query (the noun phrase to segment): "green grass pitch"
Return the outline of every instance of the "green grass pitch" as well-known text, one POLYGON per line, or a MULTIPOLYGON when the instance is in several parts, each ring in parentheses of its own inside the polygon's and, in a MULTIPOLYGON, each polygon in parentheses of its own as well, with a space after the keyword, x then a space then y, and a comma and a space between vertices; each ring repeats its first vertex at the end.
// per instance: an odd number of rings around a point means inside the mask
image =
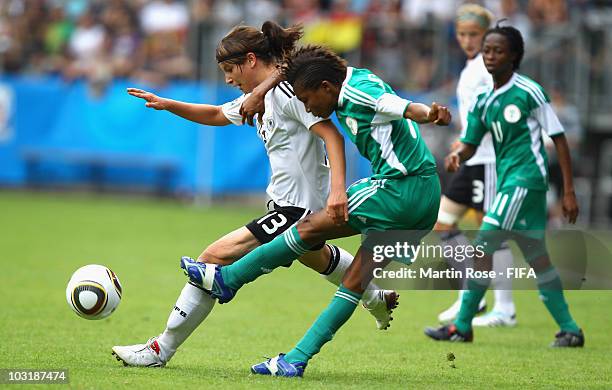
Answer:
MULTIPOLYGON (((373 319, 361 308, 312 362, 301 380, 249 376, 250 365, 291 348, 330 300, 335 289, 318 275, 298 264, 278 271, 244 287, 231 305, 217 305, 208 319, 188 340, 165 369, 125 368, 111 356, 111 346, 145 342, 148 337, 160 334, 185 278, 178 266, 181 255, 197 256, 208 243, 262 213, 262 209, 230 207, 197 208, 172 202, 78 195, 5 192, 0 193, 0 254, 2 269, 0 288, 0 368, 69 369, 71 388, 339 388, 383 389, 444 388, 612 388, 612 332, 612 292, 597 291, 572 291, 567 294, 573 314, 586 333, 586 348, 578 350, 553 350, 547 347, 557 329, 534 291, 515 292, 519 326, 512 329, 477 329, 473 346, 439 343, 426 339, 422 331, 456 297, 454 292, 404 291, 390 331, 376 331, 373 319), (89 321, 77 317, 65 302, 65 286, 73 270, 88 263, 106 264, 116 272, 124 286, 123 300, 116 313, 103 321, 89 321), (451 368, 445 356, 453 351, 456 368, 451 368)), ((338 241, 347 249, 355 250, 358 238, 338 241)))

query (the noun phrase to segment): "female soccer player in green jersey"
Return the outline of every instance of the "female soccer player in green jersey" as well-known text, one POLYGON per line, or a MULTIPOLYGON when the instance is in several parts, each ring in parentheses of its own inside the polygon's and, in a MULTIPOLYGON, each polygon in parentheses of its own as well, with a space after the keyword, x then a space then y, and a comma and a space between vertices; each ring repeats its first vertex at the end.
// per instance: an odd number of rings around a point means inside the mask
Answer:
MULTIPOLYGON (((443 191, 437 223, 434 229, 438 232, 443 245, 462 246, 471 245, 470 241, 461 230, 458 223, 470 208, 475 212, 478 225, 492 204, 496 193, 497 176, 495 166, 495 153, 491 136, 487 133, 473 157, 466 161, 452 177, 443 191)), ((455 22, 456 38, 458 43, 467 59, 458 81, 456 90, 461 133, 467 129, 468 112, 478 96, 482 91, 492 86, 493 80, 485 66, 481 50, 483 37, 490 27, 493 16, 488 10, 477 4, 470 3, 460 6, 457 10, 455 22)), ((515 326, 517 322, 515 312, 515 307, 512 297, 512 279, 500 278, 493 282, 495 303, 491 312, 473 319, 472 326, 515 326)), ((494 270, 505 270, 513 266, 512 250, 504 244, 494 255, 494 270)), ((438 320, 444 324, 452 322, 459 313, 463 288, 459 292, 458 297, 452 305, 438 315, 438 320)), ((450 256, 447 261, 454 269, 459 270, 464 274, 467 267, 466 262, 456 260, 450 256)), ((487 307, 484 297, 478 307, 483 310, 487 307)))
MULTIPOLYGON (((539 292, 545 305, 560 328, 551 346, 557 347, 581 347, 585 344, 583 333, 571 316, 563 294, 560 277, 550 261, 545 243, 546 214, 546 194, 548 187, 548 172, 547 157, 542 140, 542 130, 546 131, 555 143, 564 183, 563 211, 570 223, 575 223, 578 213, 578 208, 573 186, 571 160, 563 128, 551 107, 548 96, 539 84, 516 72, 520 65, 524 51, 523 39, 519 31, 511 26, 502 27, 498 26, 487 31, 483 41, 482 52, 486 68, 493 75, 494 87, 480 95, 469 113, 467 132, 461 139, 461 146, 446 157, 445 163, 447 170, 455 172, 461 164, 472 156, 486 132, 491 132, 496 153, 498 181, 495 201, 484 218, 475 244, 484 246, 485 257, 474 260, 476 269, 491 271, 491 255, 505 239, 512 238, 517 242, 526 260, 536 273, 539 292)), ((460 312, 453 324, 425 330, 426 335, 437 340, 468 342, 473 340, 471 322, 490 282, 487 278, 468 280, 469 289, 463 296, 460 312)))
MULTIPOLYGON (((222 303, 230 301, 238 289, 265 273, 293 260, 310 247, 325 240, 379 231, 406 230, 413 232, 411 239, 417 242, 432 229, 436 221, 440 198, 440 185, 433 157, 419 134, 418 123, 433 123, 446 126, 451 120, 448 109, 435 103, 431 107, 400 98, 388 85, 368 70, 348 67, 345 61, 329 50, 318 46, 309 46, 299 50, 287 60, 284 75, 308 111, 317 116, 328 117, 335 111, 341 125, 350 140, 355 143, 360 153, 371 162, 373 175, 351 185, 347 191, 348 201, 348 213, 345 224, 338 224, 323 211, 308 216, 291 229, 269 243, 258 248, 232 265, 222 267, 199 263, 200 270, 185 269, 193 283, 198 282, 222 303), (205 274, 204 284, 197 277, 205 274)), ((295 348, 289 352, 252 367, 252 372, 258 374, 284 376, 302 376, 306 364, 351 316, 364 291, 364 287, 372 277, 372 268, 382 268, 389 260, 376 264, 372 261, 371 248, 362 244, 329 306, 319 317, 295 348)))

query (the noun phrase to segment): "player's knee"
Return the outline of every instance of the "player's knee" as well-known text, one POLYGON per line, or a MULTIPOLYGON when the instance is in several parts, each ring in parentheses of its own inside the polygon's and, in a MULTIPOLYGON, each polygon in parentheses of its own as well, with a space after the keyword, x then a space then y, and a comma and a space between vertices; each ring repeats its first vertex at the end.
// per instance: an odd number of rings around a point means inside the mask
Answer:
POLYGON ((544 270, 550 267, 551 265, 550 261, 544 240, 535 238, 522 237, 516 241, 527 263, 537 272, 544 270))
POLYGON ((550 268, 552 264, 551 264, 549 256, 546 254, 541 254, 536 257, 537 258, 529 259, 525 259, 534 270, 537 273, 544 271, 550 268))
POLYGON ((435 223, 434 227, 434 231, 439 232, 446 232, 454 230, 457 227, 453 224, 449 224, 441 222, 439 220, 435 223))
POLYGON ((297 224, 297 229, 300 236, 301 240, 307 243, 315 243, 320 241, 320 234, 315 227, 312 221, 312 216, 308 216, 303 219, 297 224))
POLYGON ((458 221, 460 217, 460 215, 454 212, 445 210, 441 208, 438 213, 438 216, 436 224, 434 228, 436 231, 445 229, 448 230, 455 228, 458 221))
POLYGON ((211 264, 225 265, 232 264, 233 260, 224 255, 223 251, 220 250, 213 245, 208 246, 199 256, 197 260, 199 262, 203 262, 211 264))
POLYGON ((299 261, 306 266, 320 273, 326 271, 330 264, 330 254, 326 250, 322 249, 318 249, 307 252, 303 255, 299 257, 299 261))

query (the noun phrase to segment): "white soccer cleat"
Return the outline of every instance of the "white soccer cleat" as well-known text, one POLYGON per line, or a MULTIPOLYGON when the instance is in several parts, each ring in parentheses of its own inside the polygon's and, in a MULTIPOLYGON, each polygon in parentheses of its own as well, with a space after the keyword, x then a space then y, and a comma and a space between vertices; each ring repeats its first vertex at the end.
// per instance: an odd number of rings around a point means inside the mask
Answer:
MULTIPOLYGON (((455 320, 460 310, 462 301, 459 297, 449 308, 438 315, 439 322, 443 324, 447 324, 455 320)), ((484 312, 486 309, 486 302, 484 298, 480 300, 479 306, 478 313, 484 312)))
POLYGON ((385 330, 390 327, 390 323, 393 319, 391 315, 393 311, 399 304, 399 294, 391 290, 378 290, 373 299, 368 302, 363 302, 362 304, 365 309, 369 311, 376 321, 377 329, 381 330, 385 330))
POLYGON ((517 322, 515 314, 509 314, 497 311, 492 311, 488 313, 479 317, 475 317, 472 321, 472 326, 485 327, 512 327, 516 326, 517 322))
POLYGON ((114 346, 112 349, 112 353, 118 361, 122 361, 125 366, 144 367, 164 367, 166 363, 160 358, 160 347, 155 337, 148 340, 146 344, 141 344, 126 346, 114 346))

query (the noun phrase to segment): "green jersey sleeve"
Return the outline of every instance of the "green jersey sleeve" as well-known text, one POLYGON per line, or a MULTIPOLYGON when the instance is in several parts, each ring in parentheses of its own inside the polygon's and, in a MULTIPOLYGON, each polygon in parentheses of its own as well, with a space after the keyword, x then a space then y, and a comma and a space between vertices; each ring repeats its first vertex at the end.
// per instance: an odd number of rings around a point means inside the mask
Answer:
POLYGON ((418 125, 412 121, 403 119, 404 113, 410 102, 397 96, 391 87, 367 69, 363 69, 348 67, 346 78, 342 85, 338 99, 338 104, 335 111, 339 122, 348 138, 354 143, 360 154, 371 163, 373 177, 382 178, 400 178, 413 175, 429 175, 435 172, 435 160, 420 135, 418 125))
POLYGON ((516 87, 526 92, 527 100, 527 107, 530 112, 537 109, 542 106, 550 103, 550 98, 542 87, 537 83, 530 79, 526 77, 518 74, 515 83, 516 87))

